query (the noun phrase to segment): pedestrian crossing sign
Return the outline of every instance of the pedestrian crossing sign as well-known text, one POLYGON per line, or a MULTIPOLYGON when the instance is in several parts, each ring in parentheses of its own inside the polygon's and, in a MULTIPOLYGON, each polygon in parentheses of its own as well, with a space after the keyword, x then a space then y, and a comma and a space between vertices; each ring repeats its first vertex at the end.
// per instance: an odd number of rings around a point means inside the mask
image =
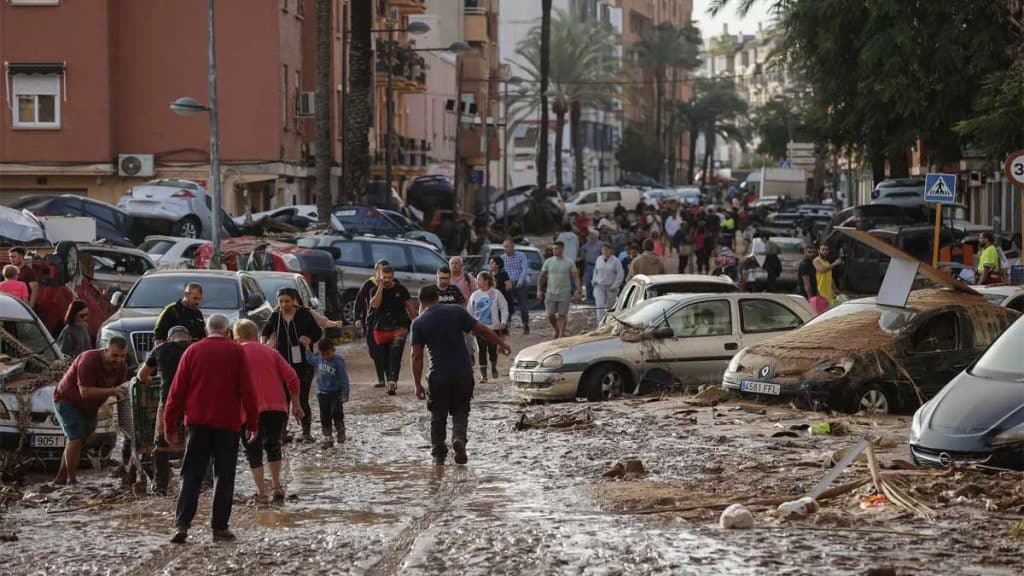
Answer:
POLYGON ((956 199, 956 184, 957 179, 955 174, 937 173, 927 173, 925 183, 925 194, 924 199, 926 202, 947 203, 953 203, 956 199))

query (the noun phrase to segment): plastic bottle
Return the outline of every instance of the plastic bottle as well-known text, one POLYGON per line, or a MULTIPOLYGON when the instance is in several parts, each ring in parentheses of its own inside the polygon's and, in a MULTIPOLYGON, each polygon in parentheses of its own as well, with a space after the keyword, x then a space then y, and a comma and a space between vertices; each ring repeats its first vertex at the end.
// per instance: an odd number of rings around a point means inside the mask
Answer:
POLYGON ((720 526, 724 529, 748 529, 753 527, 754 523, 754 519, 752 513, 746 508, 740 504, 732 504, 724 510, 720 518, 720 526))
POLYGON ((816 500, 808 496, 796 500, 783 503, 778 507, 777 512, 783 517, 792 517, 790 516, 804 517, 814 513, 818 510, 819 506, 816 500))

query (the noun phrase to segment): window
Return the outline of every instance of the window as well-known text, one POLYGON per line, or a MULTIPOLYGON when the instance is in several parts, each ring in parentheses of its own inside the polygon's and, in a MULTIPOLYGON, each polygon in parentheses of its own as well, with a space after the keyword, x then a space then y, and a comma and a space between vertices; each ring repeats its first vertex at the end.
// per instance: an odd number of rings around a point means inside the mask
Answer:
POLYGON ((374 242, 370 244, 371 261, 376 262, 382 259, 387 260, 396 272, 412 272, 412 266, 407 252, 404 246, 400 244, 382 243, 374 242))
POLYGON ((592 194, 585 194, 580 196, 576 203, 576 204, 580 205, 584 205, 593 203, 596 201, 595 194, 591 193, 592 194))
POLYGON ((957 350, 958 320, 955 313, 948 312, 936 316, 928 320, 917 332, 914 339, 915 343, 914 350, 916 354, 924 354, 957 350))
POLYGON ((337 261, 340 265, 366 268, 372 268, 373 264, 368 264, 364 256, 363 243, 359 242, 338 241, 332 245, 340 250, 340 255, 337 261))
POLYGON ((284 12, 288 12, 289 8, 289 0, 281 0, 281 10, 284 12))
POLYGON ((776 302, 765 300, 741 300, 740 307, 741 328, 744 333, 752 333, 780 331, 796 328, 802 324, 802 320, 788 308, 776 302))
POLYGON ((60 112, 61 78, 56 74, 39 75, 19 74, 13 74, 13 123, 14 127, 31 128, 60 128, 60 112))
POLYGON ((304 17, 305 13, 305 0, 296 0, 295 8, 297 17, 304 17))
POLYGON ((718 301, 702 302, 689 305, 681 309, 668 318, 668 323, 676 337, 725 336, 732 334, 731 308, 729 301, 719 300, 718 301))
POLYGON ((94 268, 94 274, 135 275, 141 275, 152 268, 147 260, 133 254, 127 254, 116 252, 91 251, 87 253, 92 259, 94 268))
POLYGON ((293 107, 293 112, 297 119, 295 123, 296 132, 301 132, 303 124, 302 121, 298 120, 299 116, 301 81, 301 71, 297 69, 294 73, 293 107))
POLYGON ((414 247, 412 251, 416 273, 421 274, 436 274, 438 268, 447 264, 443 258, 434 252, 426 248, 414 247))
MULTIPOLYGON (((281 101, 281 125, 283 129, 287 131, 288 127, 288 83, 289 77, 287 64, 282 64, 281 91, 280 95, 281 101)), ((287 9, 285 4, 285 10, 287 9)))
POLYGON ((1024 313, 1024 296, 1019 296, 1006 304, 1006 307, 1017 312, 1024 313))
POLYGON ((623 199, 620 191, 604 191, 606 192, 601 192, 602 202, 619 202, 623 199))

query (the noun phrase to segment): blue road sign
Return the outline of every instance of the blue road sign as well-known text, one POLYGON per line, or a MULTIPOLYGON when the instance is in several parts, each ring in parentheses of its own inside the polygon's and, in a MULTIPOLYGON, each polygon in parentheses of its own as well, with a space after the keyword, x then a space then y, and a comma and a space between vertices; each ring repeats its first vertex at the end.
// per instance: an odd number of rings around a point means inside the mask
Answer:
POLYGON ((469 177, 469 182, 472 184, 483 184, 484 180, 484 170, 475 170, 475 169, 470 172, 469 177))
POLYGON ((955 174, 937 173, 930 173, 926 174, 924 199, 926 202, 947 203, 953 203, 956 199, 956 190, 957 178, 955 174))

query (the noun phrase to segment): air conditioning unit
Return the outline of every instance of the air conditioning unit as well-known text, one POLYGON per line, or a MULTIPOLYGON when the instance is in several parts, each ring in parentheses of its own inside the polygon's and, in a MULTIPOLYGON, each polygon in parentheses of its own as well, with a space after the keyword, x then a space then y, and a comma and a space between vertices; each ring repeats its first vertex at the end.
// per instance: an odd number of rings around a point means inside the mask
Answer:
POLYGON ((152 154, 120 154, 118 158, 118 175, 125 177, 150 177, 154 176, 154 158, 152 154))
POLYGON ((315 92, 309 91, 307 92, 300 92, 296 107, 296 117, 313 117, 315 114, 315 92))

